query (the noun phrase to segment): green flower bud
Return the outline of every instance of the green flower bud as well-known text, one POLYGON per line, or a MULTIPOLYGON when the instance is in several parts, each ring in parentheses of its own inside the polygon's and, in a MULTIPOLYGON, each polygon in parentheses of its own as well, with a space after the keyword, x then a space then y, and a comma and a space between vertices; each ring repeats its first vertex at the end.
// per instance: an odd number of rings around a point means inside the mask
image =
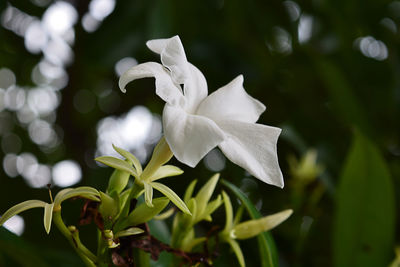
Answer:
POLYGON ((125 188, 129 181, 130 174, 128 172, 116 169, 112 174, 109 180, 108 188, 107 189, 107 193, 117 192, 118 194, 122 192, 125 188))

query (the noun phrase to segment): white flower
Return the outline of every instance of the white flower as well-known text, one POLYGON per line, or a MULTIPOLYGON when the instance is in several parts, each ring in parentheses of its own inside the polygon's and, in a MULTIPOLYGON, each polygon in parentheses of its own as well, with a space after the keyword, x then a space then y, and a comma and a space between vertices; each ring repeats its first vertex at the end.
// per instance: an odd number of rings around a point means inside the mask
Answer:
POLYGON ((125 86, 130 82, 138 78, 154 77, 156 85, 156 94, 166 102, 163 112, 163 123, 165 138, 176 158, 189 166, 194 167, 209 151, 218 146, 227 158, 264 182, 278 186, 283 187, 283 177, 278 164, 276 145, 281 129, 255 123, 265 110, 265 105, 248 95, 243 88, 243 76, 240 75, 228 84, 209 95, 205 78, 197 68, 188 62, 181 42, 178 36, 167 39, 151 40, 147 42, 148 48, 160 55, 162 64, 151 62, 144 63, 133 67, 122 75, 119 82, 120 89, 125 92, 125 86))

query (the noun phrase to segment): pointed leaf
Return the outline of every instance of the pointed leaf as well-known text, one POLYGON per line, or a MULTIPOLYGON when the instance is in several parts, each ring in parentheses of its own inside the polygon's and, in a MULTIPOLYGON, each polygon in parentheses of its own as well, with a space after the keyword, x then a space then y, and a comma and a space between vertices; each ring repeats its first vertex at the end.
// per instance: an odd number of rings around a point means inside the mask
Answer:
POLYGON ((275 214, 264 217, 260 219, 246 221, 239 224, 234 227, 231 233, 231 237, 237 239, 247 239, 256 236, 261 233, 273 229, 287 219, 293 212, 292 210, 288 209, 275 214))
POLYGON ((115 234, 116 239, 117 238, 127 236, 135 235, 139 234, 144 233, 144 230, 141 229, 136 227, 133 227, 129 228, 125 230, 119 232, 115 234))
MULTIPOLYGON (((261 266, 266 267, 279 266, 278 261, 278 255, 274 241, 271 234, 268 232, 264 232, 257 236, 259 246, 261 262, 261 266)), ((247 197, 241 190, 231 183, 227 181, 222 179, 221 183, 231 190, 240 200, 246 209, 252 219, 257 219, 262 218, 260 214, 251 202, 247 197)))
POLYGON ((0 219, 0 226, 4 224, 5 220, 6 221, 15 215, 20 213, 26 210, 34 208, 43 208, 45 207, 47 203, 39 200, 29 200, 18 204, 12 207, 5 212, 0 219))
POLYGON ((133 168, 131 164, 121 159, 109 156, 103 156, 95 159, 95 160, 113 168, 127 172, 131 174, 132 176, 137 177, 138 177, 136 170, 133 168))
POLYGON ((154 182, 150 183, 150 185, 154 188, 159 191, 166 196, 183 212, 187 214, 191 215, 191 214, 185 203, 183 202, 175 192, 168 187, 160 183, 154 182))
POLYGON ((116 150, 120 155, 124 157, 129 161, 132 163, 135 168, 138 175, 140 176, 142 172, 142 166, 140 162, 134 155, 127 151, 121 148, 117 147, 113 145, 114 150, 116 150))
POLYGON ((381 154, 375 145, 368 139, 357 132, 356 134, 342 173, 337 192, 337 211, 334 226, 333 238, 334 242, 334 266, 387 266, 392 257, 391 253, 394 244, 395 228, 395 206, 394 187, 389 170, 381 154))
POLYGON ((50 204, 46 203, 45 207, 44 208, 44 226, 47 234, 49 234, 51 227, 53 211, 54 203, 50 204))
POLYGON ((163 165, 165 166, 161 166, 149 179, 150 181, 154 181, 163 178, 173 176, 181 175, 183 172, 184 171, 175 166, 171 165, 163 165))
POLYGON ((204 213, 206 216, 210 216, 223 202, 221 196, 222 195, 218 195, 218 197, 214 200, 208 203, 207 207, 206 208, 204 213))

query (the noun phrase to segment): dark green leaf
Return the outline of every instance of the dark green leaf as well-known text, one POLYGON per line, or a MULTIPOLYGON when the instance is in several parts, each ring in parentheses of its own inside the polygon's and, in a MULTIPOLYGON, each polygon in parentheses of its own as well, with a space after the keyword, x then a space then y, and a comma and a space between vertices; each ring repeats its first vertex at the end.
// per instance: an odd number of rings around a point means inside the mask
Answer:
POLYGON ((392 180, 388 169, 383 158, 377 148, 366 138, 357 132, 344 167, 337 193, 337 210, 335 222, 334 241, 334 266, 387 266, 391 258, 393 249, 395 218, 394 196, 392 180))

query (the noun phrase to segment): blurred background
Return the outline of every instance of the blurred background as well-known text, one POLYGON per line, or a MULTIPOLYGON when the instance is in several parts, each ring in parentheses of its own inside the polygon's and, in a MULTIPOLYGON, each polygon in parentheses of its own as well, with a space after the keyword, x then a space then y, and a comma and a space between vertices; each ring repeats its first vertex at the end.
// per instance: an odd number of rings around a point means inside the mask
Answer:
MULTIPOLYGON (((173 161, 186 172, 184 176, 168 179, 168 184, 182 196, 185 188, 194 177, 203 184, 215 171, 239 187, 246 193, 264 216, 288 208, 295 209, 292 217, 272 232, 278 249, 281 266, 387 266, 394 260, 396 244, 400 244, 399 221, 396 217, 400 180, 400 1, 384 0, 347 1, 339 0, 260 1, 216 0, 192 1, 99 0, 59 1, 43 0, 5 1, 0 2, 0 214, 13 205, 28 199, 49 200, 46 184, 52 184, 53 195, 63 187, 88 185, 105 190, 111 170, 97 165, 93 159, 100 155, 115 155, 111 143, 132 152, 145 164, 162 131, 160 118, 164 102, 155 95, 154 79, 138 80, 128 86, 128 94, 122 94, 118 87, 118 77, 127 69, 139 63, 160 59, 145 47, 146 40, 179 35, 185 47, 187 58, 205 74, 211 92, 226 84, 241 73, 245 78, 244 85, 248 93, 268 106, 258 122, 284 129, 278 144, 279 159, 286 185, 281 189, 264 184, 249 176, 245 171, 226 160, 219 150, 212 150, 195 170, 173 161)), ((82 266, 81 262, 55 227, 49 236, 45 234, 42 221, 43 211, 37 209, 25 212, 9 221, 6 225, 16 236, 0 228, 0 266, 82 266)), ((248 266, 258 266, 255 238, 241 243, 248 266)), ((77 224, 82 201, 68 201, 63 215, 69 224, 77 224)), ((91 249, 95 247, 95 233, 91 226, 82 226, 82 238, 91 249)), ((223 215, 216 221, 223 225, 223 215)), ((231 266, 236 264, 232 253, 231 266)))

